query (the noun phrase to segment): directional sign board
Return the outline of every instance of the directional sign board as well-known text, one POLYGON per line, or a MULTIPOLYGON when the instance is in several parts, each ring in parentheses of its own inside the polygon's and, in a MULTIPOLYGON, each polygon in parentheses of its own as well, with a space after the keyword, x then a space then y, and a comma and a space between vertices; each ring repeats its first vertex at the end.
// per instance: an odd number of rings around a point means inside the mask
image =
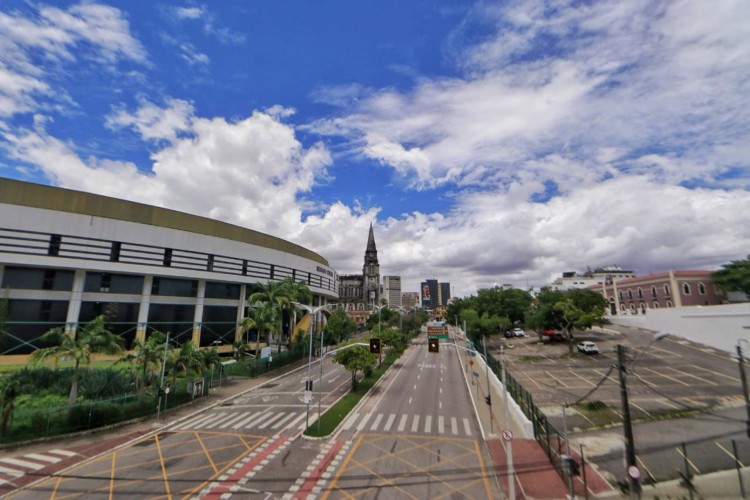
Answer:
POLYGON ((312 391, 305 391, 304 396, 304 402, 305 404, 309 404, 312 402, 313 396, 313 395, 312 391))
POLYGON ((513 436, 512 431, 509 429, 503 429, 501 435, 502 433, 502 436, 505 441, 509 441, 512 440, 513 436))

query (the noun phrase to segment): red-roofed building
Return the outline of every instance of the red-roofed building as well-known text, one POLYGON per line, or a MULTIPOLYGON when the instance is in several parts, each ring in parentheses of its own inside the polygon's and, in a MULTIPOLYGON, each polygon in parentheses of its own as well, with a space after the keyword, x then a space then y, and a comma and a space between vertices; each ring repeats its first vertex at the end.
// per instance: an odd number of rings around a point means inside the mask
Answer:
POLYGON ((712 271, 677 270, 623 279, 608 279, 603 283, 591 286, 588 288, 602 294, 610 302, 610 314, 645 314, 648 309, 690 306, 717 305, 727 302, 726 294, 715 286, 710 278, 712 271))

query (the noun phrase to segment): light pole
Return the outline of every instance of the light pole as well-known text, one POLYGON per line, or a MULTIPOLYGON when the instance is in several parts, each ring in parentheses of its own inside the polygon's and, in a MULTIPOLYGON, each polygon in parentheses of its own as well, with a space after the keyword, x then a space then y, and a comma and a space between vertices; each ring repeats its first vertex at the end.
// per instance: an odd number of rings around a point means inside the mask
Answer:
POLYGON ((750 436, 750 396, 748 392, 748 383, 746 374, 744 368, 744 357, 741 346, 742 342, 746 344, 750 345, 746 339, 739 339, 736 346, 738 357, 742 387, 747 413, 746 431, 749 438, 750 436))
MULTIPOLYGON (((640 482, 640 472, 636 460, 635 447, 626 381, 626 376, 627 370, 625 364, 625 346, 618 344, 617 347, 619 381, 620 387, 621 398, 623 409, 623 426, 626 449, 626 470, 629 481, 629 490, 631 499, 639 499, 641 491, 640 482)), ((633 364, 638 360, 653 343, 666 337, 669 334, 665 332, 660 332, 644 347, 641 356, 637 357, 633 364)))
MULTIPOLYGON (((305 386, 306 393, 310 392, 309 396, 305 394, 306 412, 306 429, 309 428, 309 409, 312 396, 312 389, 311 368, 312 360, 313 338, 316 317, 318 313, 331 305, 332 304, 327 304, 315 307, 311 305, 301 304, 303 303, 293 302, 294 305, 308 312, 311 316, 311 321, 309 333, 310 343, 309 350, 307 378, 305 386)), ((321 329, 321 366, 319 384, 319 390, 321 394, 319 398, 319 414, 318 421, 320 421, 320 399, 322 399, 322 387, 320 387, 322 383, 322 361, 323 357, 322 348, 323 338, 321 329)))
MULTIPOLYGON (((157 407, 157 422, 159 421, 160 417, 161 401, 164 388, 163 384, 164 382, 165 371, 167 358, 168 349, 170 332, 167 332, 164 348, 164 353, 160 379, 159 394, 158 402, 157 407)), ((165 410, 166 408, 166 400, 165 402, 165 410)))

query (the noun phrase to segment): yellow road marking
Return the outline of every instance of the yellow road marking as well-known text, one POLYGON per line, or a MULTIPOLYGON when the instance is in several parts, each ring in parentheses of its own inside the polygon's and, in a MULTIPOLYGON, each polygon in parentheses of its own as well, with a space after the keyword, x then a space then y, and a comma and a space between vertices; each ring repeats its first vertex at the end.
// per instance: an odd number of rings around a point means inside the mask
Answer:
POLYGON ((680 374, 681 375, 691 377, 701 381, 705 383, 706 384, 715 386, 719 384, 703 378, 682 370, 677 369, 673 367, 667 367, 671 370, 680 374))
POLYGON ((685 455, 683 453, 681 448, 675 446, 675 450, 679 453, 678 454, 684 458, 689 465, 693 468, 696 473, 697 474, 701 474, 700 470, 696 467, 694 463, 685 455))
POLYGON ((109 499, 112 500, 114 493, 114 486, 115 470, 116 456, 116 452, 113 452, 112 455, 111 473, 110 478, 110 486, 109 499))
POLYGON ((162 454, 158 434, 154 434, 154 439, 159 457, 160 462, 164 481, 166 490, 167 498, 171 499, 172 498, 170 490, 168 476, 166 468, 162 454))
POLYGON ((658 376, 669 379, 686 386, 690 386, 691 385, 687 383, 675 378, 660 372, 654 370, 649 368, 642 368, 658 376))
POLYGON ((640 463, 641 467, 651 479, 653 483, 655 479, 655 478, 651 472, 650 470, 639 456, 636 456, 636 460, 640 463))
POLYGON ((332 482, 330 487, 326 490, 322 498, 324 500, 328 497, 333 489, 333 487, 338 481, 354 455, 354 451, 358 448, 361 442, 364 438, 364 434, 360 434, 360 435, 356 442, 352 448, 349 452, 347 457, 345 458, 332 482))
POLYGON ((563 382, 559 379, 553 375, 548 371, 545 370, 544 373, 547 376, 555 380, 556 381, 561 385, 566 388, 568 388, 568 385, 563 382))
POLYGON ((746 466, 739 460, 739 457, 737 457, 731 452, 718 442, 714 443, 731 458, 742 468, 746 466))
POLYGON ((198 432, 194 432, 195 436, 203 451, 208 461, 213 469, 215 474, 218 470, 213 460, 212 460, 210 452, 207 449, 205 445, 198 432))

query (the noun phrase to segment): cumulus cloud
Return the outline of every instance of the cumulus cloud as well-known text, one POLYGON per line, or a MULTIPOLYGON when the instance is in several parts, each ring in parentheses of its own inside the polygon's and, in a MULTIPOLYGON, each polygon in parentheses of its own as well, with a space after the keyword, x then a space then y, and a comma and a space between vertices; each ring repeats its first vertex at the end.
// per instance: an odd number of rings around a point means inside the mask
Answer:
MULTIPOLYGON (((5 154, 28 168, 37 168, 54 184, 176 209, 234 223, 294 241, 323 255, 341 273, 361 272, 369 225, 374 223, 382 274, 402 276, 405 291, 416 291, 420 281, 432 277, 452 282, 454 295, 466 295, 484 287, 510 283, 520 287, 544 285, 564 271, 614 264, 643 273, 678 268, 711 268, 746 255, 750 242, 750 164, 750 109, 747 105, 750 49, 745 1, 705 5, 698 2, 549 2, 522 0, 501 5, 480 4, 454 33, 446 50, 459 71, 441 78, 419 78, 410 89, 374 89, 356 82, 315 88, 310 100, 339 107, 338 114, 295 126, 289 123, 294 111, 287 102, 234 117, 210 116, 187 100, 144 93, 111 109, 104 123, 114 133, 136 137, 150 158, 146 165, 106 158, 105 154, 85 156, 81 145, 51 133, 53 119, 40 112, 29 126, 3 124, 5 154), (438 193, 447 203, 442 211, 384 216, 380 202, 319 202, 315 189, 333 179, 357 155, 373 159, 399 179, 391 188, 407 197, 416 191, 438 193), (465 37, 462 29, 480 22, 489 34, 479 41, 465 37)), ((41 8, 38 16, 0 13, 0 116, 38 112, 45 100, 65 98, 39 56, 61 68, 77 58, 90 57, 112 64, 125 60, 145 65, 148 59, 142 46, 129 34, 126 16, 112 8, 86 2, 67 9, 41 8), (73 50, 83 44, 91 50, 73 50)), ((170 11, 176 23, 199 23, 205 33, 239 41, 221 30, 205 5, 195 5, 170 11)), ((167 41, 196 56, 194 63, 207 67, 209 60, 180 37, 167 41)))

